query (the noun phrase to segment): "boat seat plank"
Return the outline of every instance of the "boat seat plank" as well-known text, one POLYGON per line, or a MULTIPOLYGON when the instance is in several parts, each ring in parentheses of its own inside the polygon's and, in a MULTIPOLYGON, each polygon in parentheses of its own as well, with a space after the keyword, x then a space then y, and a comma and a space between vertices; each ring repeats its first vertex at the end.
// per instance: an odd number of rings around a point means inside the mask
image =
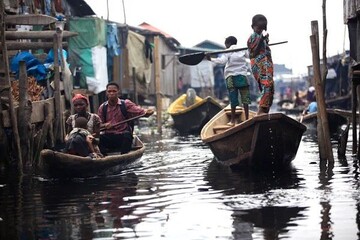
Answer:
POLYGON ((215 134, 225 131, 231 128, 233 126, 225 125, 216 125, 218 126, 214 126, 213 130, 215 134))
MULTIPOLYGON (((243 112, 243 110, 236 110, 235 113, 235 115, 241 115, 243 112)), ((231 115, 231 109, 227 110, 226 108, 225 112, 227 115, 231 115)))

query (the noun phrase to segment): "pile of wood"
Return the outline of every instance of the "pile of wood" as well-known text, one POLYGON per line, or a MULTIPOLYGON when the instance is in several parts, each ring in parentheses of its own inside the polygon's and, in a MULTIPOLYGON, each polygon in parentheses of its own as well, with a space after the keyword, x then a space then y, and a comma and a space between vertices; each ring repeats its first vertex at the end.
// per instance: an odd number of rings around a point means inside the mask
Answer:
MULTIPOLYGON (((38 86, 36 79, 32 76, 30 76, 26 79, 28 79, 28 96, 30 101, 37 101, 41 100, 41 95, 44 90, 44 87, 39 85, 38 86)), ((18 101, 19 101, 19 81, 15 80, 17 81, 11 81, 12 90, 12 94, 15 100, 18 101)))

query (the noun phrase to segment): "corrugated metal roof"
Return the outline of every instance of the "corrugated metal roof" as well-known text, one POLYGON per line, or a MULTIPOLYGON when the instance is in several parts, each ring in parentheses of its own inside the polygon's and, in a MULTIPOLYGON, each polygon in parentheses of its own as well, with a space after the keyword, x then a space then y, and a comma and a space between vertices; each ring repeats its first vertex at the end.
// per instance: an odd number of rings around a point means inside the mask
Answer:
POLYGON ((172 36, 165 32, 145 22, 144 22, 139 25, 139 26, 145 29, 149 30, 153 32, 158 32, 162 34, 167 38, 173 38, 172 36))

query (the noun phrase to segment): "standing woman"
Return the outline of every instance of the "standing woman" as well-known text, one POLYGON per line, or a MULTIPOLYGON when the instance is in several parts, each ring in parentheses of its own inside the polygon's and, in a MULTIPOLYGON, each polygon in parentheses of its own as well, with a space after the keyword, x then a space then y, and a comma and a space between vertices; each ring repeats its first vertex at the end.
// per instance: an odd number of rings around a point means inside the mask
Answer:
POLYGON ((256 14, 252 19, 252 26, 253 32, 249 38, 247 44, 249 51, 252 72, 254 77, 259 85, 259 89, 261 93, 261 97, 257 115, 261 114, 268 113, 273 102, 274 94, 273 68, 273 64, 272 60, 271 51, 268 44, 269 40, 269 36, 266 32, 267 28, 267 20, 265 16, 260 14, 256 14))
POLYGON ((101 121, 99 116, 96 114, 88 112, 87 110, 89 103, 87 97, 81 94, 75 94, 75 95, 72 99, 72 103, 74 107, 75 113, 75 114, 70 115, 66 122, 66 133, 69 134, 74 127, 75 129, 75 122, 76 118, 81 117, 79 116, 84 117, 88 120, 87 125, 87 130, 97 139, 100 135, 100 125, 101 121))

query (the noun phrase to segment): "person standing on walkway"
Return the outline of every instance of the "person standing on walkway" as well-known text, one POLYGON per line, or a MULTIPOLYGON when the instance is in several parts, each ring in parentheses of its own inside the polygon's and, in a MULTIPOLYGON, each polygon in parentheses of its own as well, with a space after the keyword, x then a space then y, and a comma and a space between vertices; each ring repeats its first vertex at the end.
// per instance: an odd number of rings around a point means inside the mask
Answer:
MULTIPOLYGON (((206 59, 215 63, 220 64, 225 64, 224 75, 229 95, 231 110, 231 117, 229 125, 235 125, 236 123, 235 110, 236 112, 236 106, 239 106, 239 93, 240 91, 241 101, 243 105, 246 119, 250 118, 249 117, 249 104, 251 103, 249 85, 250 87, 249 81, 247 77, 249 66, 249 55, 247 50, 237 51, 233 52, 225 53, 216 58, 211 58, 209 53, 206 55, 206 59)), ((230 36, 225 39, 225 45, 227 49, 237 49, 237 40, 235 36, 230 36)))
POLYGON ((252 19, 252 26, 253 32, 248 39, 247 44, 249 50, 252 73, 253 73, 255 79, 258 83, 260 92, 261 92, 261 97, 259 102, 258 115, 262 114, 269 113, 271 107, 273 102, 274 94, 273 68, 273 64, 272 60, 271 51, 268 44, 269 40, 269 34, 266 32, 267 28, 267 20, 265 16, 261 14, 256 14, 252 19))

